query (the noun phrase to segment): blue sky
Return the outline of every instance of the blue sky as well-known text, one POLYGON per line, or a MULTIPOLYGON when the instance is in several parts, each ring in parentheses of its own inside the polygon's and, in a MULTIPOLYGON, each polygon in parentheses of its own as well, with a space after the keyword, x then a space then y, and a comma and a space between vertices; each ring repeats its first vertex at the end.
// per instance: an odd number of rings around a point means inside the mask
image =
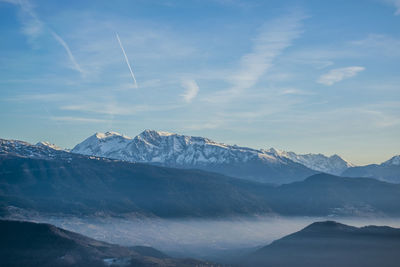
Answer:
POLYGON ((379 163, 400 152, 400 0, 270 1, 211 0, 162 1, 158 0, 114 1, 80 1, 0 0, 0 118, 1 122, 0 137, 34 142, 47 140, 60 146, 70 148, 95 132, 114 130, 133 137, 147 128, 208 137, 216 141, 258 148, 274 147, 299 153, 323 153, 329 155, 336 153, 356 164, 379 163), (135 84, 115 34, 120 38, 138 84, 135 84))

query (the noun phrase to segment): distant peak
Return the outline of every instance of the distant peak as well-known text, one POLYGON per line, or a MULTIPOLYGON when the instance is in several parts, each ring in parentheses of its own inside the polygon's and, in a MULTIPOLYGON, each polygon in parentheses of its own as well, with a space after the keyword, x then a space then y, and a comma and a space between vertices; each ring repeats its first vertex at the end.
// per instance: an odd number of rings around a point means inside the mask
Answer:
POLYGON ((394 165, 399 166, 400 164, 400 155, 395 155, 397 156, 394 156, 388 160, 382 163, 382 165, 394 165))
POLYGON ((265 151, 273 154, 275 154, 279 155, 283 152, 280 150, 276 149, 272 147, 267 150, 265 151))
POLYGON ((168 136, 174 135, 176 134, 164 131, 157 131, 155 130, 147 129, 143 131, 140 135, 151 135, 168 136))
POLYGON ((356 227, 354 227, 347 225, 334 221, 328 221, 315 222, 309 225, 302 230, 303 231, 317 231, 317 232, 321 231, 340 230, 347 230, 355 228, 356 227))
POLYGON ((36 146, 42 147, 46 147, 56 150, 63 150, 63 149, 54 144, 51 143, 47 141, 41 141, 37 143, 36 142, 36 146))
POLYGON ((129 137, 124 135, 117 132, 109 131, 108 131, 104 133, 99 132, 95 133, 95 135, 94 136, 99 139, 102 139, 111 137, 115 136, 119 136, 123 137, 127 139, 132 139, 129 137))

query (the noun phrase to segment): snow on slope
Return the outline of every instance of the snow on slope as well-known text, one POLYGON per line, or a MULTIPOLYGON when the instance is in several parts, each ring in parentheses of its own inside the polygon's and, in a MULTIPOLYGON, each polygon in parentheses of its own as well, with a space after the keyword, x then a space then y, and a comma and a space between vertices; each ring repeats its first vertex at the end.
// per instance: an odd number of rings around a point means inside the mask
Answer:
POLYGON ((381 165, 385 166, 396 165, 394 166, 399 166, 400 164, 400 155, 397 155, 388 160, 382 163, 381 165))
POLYGON ((311 169, 318 171, 336 175, 339 175, 348 168, 354 166, 353 164, 345 160, 336 154, 329 157, 322 154, 297 154, 293 152, 289 152, 278 150, 272 148, 266 151, 280 156, 288 158, 295 162, 299 163, 311 169))
POLYGON ((15 140, 10 140, 0 139, 0 155, 12 155, 31 158, 44 159, 56 159, 54 158, 70 160, 72 154, 68 152, 61 149, 56 149, 50 146, 45 145, 41 143, 37 145, 33 145, 29 143, 23 141, 15 140))
POLYGON ((64 149, 63 149, 54 144, 51 143, 46 141, 43 141, 39 142, 35 145, 41 147, 46 147, 56 150, 66 150, 64 149))
POLYGON ((115 159, 128 160, 128 158, 124 157, 124 151, 126 150, 126 146, 131 142, 132 138, 125 136, 115 132, 107 132, 105 133, 97 133, 91 136, 85 140, 81 143, 75 146, 71 152, 79 154, 88 155, 98 156, 115 159))
POLYGON ((216 164, 238 162, 245 162, 251 159, 257 158, 274 163, 282 162, 279 158, 259 150, 244 147, 232 146, 214 142, 206 138, 180 135, 171 133, 146 130, 133 139, 116 133, 95 134, 73 148, 71 152, 88 155, 91 155, 135 162, 160 163, 172 166, 193 166, 211 164, 216 164))
POLYGON ((292 161, 303 165, 314 170, 334 174, 340 174, 347 168, 353 165, 336 155, 329 157, 319 154, 314 154, 298 155, 293 152, 286 152, 273 149, 265 150, 261 150, 218 143, 206 138, 180 135, 172 133, 153 131, 155 130, 146 130, 133 139, 117 133, 112 133, 108 132, 104 134, 98 133, 90 137, 75 147, 72 151, 74 153, 104 157, 135 162, 158 163, 169 166, 201 166, 217 164, 224 164, 245 162, 256 159, 273 164, 287 164, 292 161))

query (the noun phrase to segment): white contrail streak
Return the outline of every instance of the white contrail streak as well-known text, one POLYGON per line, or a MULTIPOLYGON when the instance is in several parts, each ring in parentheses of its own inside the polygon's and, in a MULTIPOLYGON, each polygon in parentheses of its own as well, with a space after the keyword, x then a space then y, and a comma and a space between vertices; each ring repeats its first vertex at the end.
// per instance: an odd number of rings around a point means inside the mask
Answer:
POLYGON ((134 84, 136 88, 138 87, 137 82, 132 69, 127 56, 120 39, 118 33, 116 33, 116 37, 118 41, 123 53, 127 64, 130 71, 132 77, 134 81, 134 84))

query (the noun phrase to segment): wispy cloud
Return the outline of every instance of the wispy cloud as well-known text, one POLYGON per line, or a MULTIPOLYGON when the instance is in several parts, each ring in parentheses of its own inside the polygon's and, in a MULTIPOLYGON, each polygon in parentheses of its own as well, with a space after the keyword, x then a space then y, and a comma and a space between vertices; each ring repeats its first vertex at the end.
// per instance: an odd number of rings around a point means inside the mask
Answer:
POLYGON ((73 96, 75 95, 70 94, 56 93, 50 93, 48 94, 27 94, 17 95, 12 97, 6 98, 6 100, 11 101, 19 101, 23 102, 32 101, 56 102, 70 100, 76 97, 73 96))
POLYGON ((140 112, 150 111, 151 107, 147 105, 129 106, 122 106, 116 103, 109 102, 111 103, 87 103, 81 104, 67 105, 60 107, 61 110, 78 111, 82 112, 86 112, 98 114, 113 115, 134 115, 140 112))
POLYGON ((186 90, 182 96, 185 102, 190 103, 197 95, 199 91, 199 88, 195 80, 183 80, 182 83, 182 85, 186 90))
POLYGON ((78 104, 61 106, 60 109, 63 110, 83 112, 91 113, 95 114, 112 115, 135 115, 139 113, 146 112, 159 111, 163 111, 175 109, 181 107, 181 105, 158 105, 156 106, 144 104, 145 105, 138 105, 134 106, 130 105, 122 105, 121 103, 113 102, 88 102, 86 103, 78 104))
POLYGON ((258 35, 254 40, 252 51, 241 57, 239 70, 230 75, 228 82, 232 83, 232 87, 227 91, 219 92, 215 95, 207 99, 210 102, 225 100, 239 95, 246 90, 253 87, 260 79, 273 65, 275 59, 287 48, 292 45, 293 41, 301 35, 302 31, 302 22, 306 17, 304 14, 294 13, 289 15, 279 18, 267 23, 262 26, 258 35))
POLYGON ((356 75, 365 69, 364 67, 356 66, 350 66, 352 67, 348 67, 335 69, 330 70, 328 73, 321 75, 317 81, 318 83, 330 86, 344 79, 350 78, 356 75))
POLYGON ((400 15, 400 0, 382 0, 385 2, 389 4, 394 6, 396 8, 395 15, 400 15))
POLYGON ((253 51, 243 56, 241 60, 241 69, 231 78, 234 85, 234 90, 240 90, 249 88, 255 85, 260 78, 273 64, 273 60, 283 52, 283 50, 290 46, 294 39, 298 38, 302 32, 301 27, 301 21, 306 17, 303 15, 296 14, 277 19, 264 25, 263 26, 258 36, 254 39, 253 51))
POLYGON ((281 96, 282 95, 310 95, 313 93, 309 92, 302 90, 294 88, 285 88, 280 91, 281 96))
POLYGON ((369 55, 373 54, 377 54, 380 56, 387 56, 392 58, 400 56, 400 49, 399 51, 400 43, 400 39, 388 35, 380 34, 369 34, 366 38, 358 40, 352 41, 351 40, 350 45, 355 46, 358 50, 362 48, 367 49, 369 55))
POLYGON ((47 31, 58 43, 62 45, 67 54, 69 59, 72 63, 73 69, 83 74, 84 74, 83 70, 77 62, 68 45, 57 33, 47 27, 45 23, 40 19, 34 10, 33 6, 30 1, 26 0, 0 0, 1 1, 13 4, 19 7, 20 11, 20 20, 23 26, 21 31, 28 37, 31 42, 47 31))
POLYGON ((41 21, 33 10, 33 6, 32 5, 29 1, 25 0, 0 0, 0 2, 4 2, 9 3, 15 5, 19 8, 19 12, 18 16, 20 21, 22 25, 22 31, 27 37, 28 35, 29 40, 32 41, 37 38, 37 37, 43 33, 44 25, 42 21, 41 21))
POLYGON ((82 123, 107 123, 111 121, 109 120, 100 119, 90 118, 80 117, 62 116, 54 116, 49 118, 52 119, 50 120, 61 122, 68 122, 77 123, 75 122, 82 123))

